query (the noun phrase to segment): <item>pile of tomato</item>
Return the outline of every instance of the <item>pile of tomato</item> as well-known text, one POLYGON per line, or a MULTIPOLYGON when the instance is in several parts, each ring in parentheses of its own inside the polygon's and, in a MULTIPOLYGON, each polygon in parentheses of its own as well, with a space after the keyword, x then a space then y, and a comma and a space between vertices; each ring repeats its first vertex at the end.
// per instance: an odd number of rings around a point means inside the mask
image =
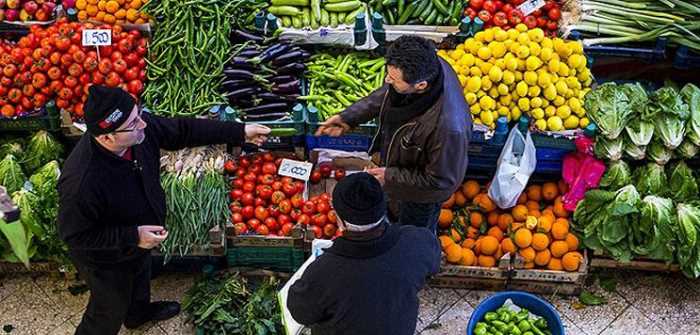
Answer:
POLYGON ((549 0, 545 1, 544 5, 528 15, 524 15, 518 7, 523 4, 526 0, 470 0, 469 5, 465 8, 464 15, 473 19, 478 16, 484 23, 484 28, 489 28, 495 26, 501 27, 505 30, 515 27, 518 23, 523 23, 530 29, 538 27, 542 29, 550 36, 556 36, 558 28, 558 23, 561 18, 561 9, 559 3, 553 0, 549 0))
POLYGON ((224 167, 226 173, 234 177, 231 182, 230 200, 231 218, 237 235, 251 234, 269 236, 290 236, 293 227, 298 224, 303 228, 312 230, 316 238, 331 238, 339 235, 336 222, 336 212, 331 208, 330 196, 325 193, 307 200, 304 199, 305 182, 276 174, 283 158, 268 153, 251 156, 244 156, 236 161, 226 161, 224 167))
POLYGON ((147 39, 143 37, 139 31, 124 31, 120 25, 98 27, 89 23, 70 22, 63 18, 52 25, 45 27, 37 25, 31 26, 29 34, 19 39, 17 43, 1 42, 0 62, 0 112, 3 117, 23 116, 43 107, 47 101, 54 99, 57 107, 69 111, 75 119, 81 119, 83 115, 83 105, 87 98, 87 90, 90 85, 96 84, 122 88, 136 97, 142 92, 146 77, 144 57, 147 51, 147 39), (99 56, 95 47, 82 47, 82 29, 112 29, 112 46, 99 46, 99 56))

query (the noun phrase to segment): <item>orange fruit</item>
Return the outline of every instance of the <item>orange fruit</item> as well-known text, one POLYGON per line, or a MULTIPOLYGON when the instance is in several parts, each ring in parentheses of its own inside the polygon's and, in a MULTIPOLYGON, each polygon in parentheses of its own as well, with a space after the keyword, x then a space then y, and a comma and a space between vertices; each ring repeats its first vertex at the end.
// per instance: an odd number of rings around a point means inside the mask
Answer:
POLYGON ((99 10, 101 11, 105 11, 107 0, 100 0, 97 4, 99 10))
POLYGON ((131 22, 135 22, 138 18, 138 12, 136 9, 130 8, 127 10, 126 19, 131 22))
POLYGON ((512 216, 514 221, 525 221, 528 215, 528 208, 524 205, 517 205, 513 208, 512 212, 512 216))
POLYGON ((561 218, 557 218, 559 219, 556 219, 553 225, 551 231, 553 239, 562 240, 566 239, 567 235, 569 232, 569 223, 567 219, 561 218))
POLYGON ((498 227, 503 231, 507 231, 513 222, 513 218, 510 214, 506 213, 499 215, 498 222, 498 227))
POLYGON ((525 262, 523 266, 524 269, 533 269, 535 267, 535 263, 533 262, 525 262))
POLYGON ((581 259, 582 261, 582 257, 579 253, 575 252, 568 252, 562 257, 562 261, 561 261, 563 269, 570 272, 577 271, 580 265, 581 259))
POLYGON ((548 206, 542 211, 542 215, 548 215, 552 217, 554 220, 555 216, 553 210, 553 206, 548 206))
POLYGON ((145 24, 146 22, 147 21, 141 18, 139 18, 133 23, 138 24, 145 24))
POLYGON ((445 250, 450 246, 455 244, 454 240, 452 240, 452 238, 446 235, 442 235, 438 237, 440 238, 439 239, 442 249, 445 250))
POLYGON ((453 229, 450 229, 451 234, 450 234, 452 238, 455 242, 455 243, 459 243, 462 239, 462 237, 458 231, 456 229, 452 228, 453 229))
POLYGON ((486 213, 489 213, 497 208, 495 204, 486 193, 478 195, 474 199, 474 203, 482 210, 486 213))
POLYGON ((535 209, 528 211, 528 216, 531 216, 537 218, 541 216, 542 214, 539 210, 535 209))
POLYGON ((146 21, 150 19, 149 18, 148 14, 144 12, 140 12, 140 18, 146 21))
POLYGON ((494 226, 498 224, 499 213, 495 211, 490 213, 489 214, 487 217, 487 221, 490 226, 494 226))
POLYGON ((543 249, 545 250, 538 251, 536 254, 535 258, 534 263, 539 266, 545 266, 550 262, 551 256, 551 252, 547 249, 543 249))
POLYGON ((563 256, 568 252, 569 252, 568 244, 564 241, 555 241, 551 243, 550 248, 551 253, 553 257, 559 258, 563 256))
POLYGON ((478 258, 478 262, 479 266, 486 267, 494 267, 496 263, 496 262, 495 258, 491 256, 481 255, 478 258))
POLYGON ((458 190, 459 191, 456 191, 454 195, 455 203, 456 206, 460 207, 460 208, 465 206, 467 202, 467 199, 462 192, 458 190))
POLYGON ((526 248, 530 246, 532 242, 532 233, 526 228, 521 228, 516 231, 516 232, 514 236, 514 241, 517 246, 521 248, 526 248))
POLYGON ((554 223, 555 219, 553 215, 545 213, 540 217, 538 219, 538 224, 537 231, 545 233, 549 233, 551 231, 553 223, 554 223))
POLYGON ((481 254, 486 255, 492 255, 498 250, 499 244, 499 240, 492 236, 485 236, 481 241, 481 254))
POLYGON ((126 16, 126 10, 122 9, 120 9, 115 13, 115 17, 118 19, 124 19, 126 16))
POLYGON ((462 242, 462 246, 463 248, 472 249, 474 248, 475 240, 471 238, 467 238, 462 242))
POLYGON ((504 254, 500 245, 500 243, 498 247, 498 248, 495 254, 494 253, 494 257, 497 261, 500 260, 503 256, 504 254))
POLYGON ((88 18, 88 16, 87 11, 83 10, 80 10, 78 13, 78 19, 81 21, 87 20, 88 18))
POLYGON ((75 2, 75 6, 78 10, 82 10, 86 9, 87 3, 87 1, 85 0, 79 0, 75 2))
POLYGON ((562 179, 563 180, 559 180, 558 185, 558 190, 560 195, 563 195, 567 193, 569 189, 569 185, 562 179))
POLYGON ((569 215, 568 211, 563 207, 563 203, 561 199, 561 195, 555 199, 554 210, 554 214, 558 217, 563 218, 567 218, 569 215))
POLYGON ((475 265, 476 261, 476 256, 472 250, 467 248, 463 248, 462 251, 462 256, 459 262, 461 264, 459 265, 467 266, 471 266, 475 265))
POLYGON ((501 248, 504 253, 509 253, 513 254, 517 251, 516 247, 511 238, 506 238, 501 241, 501 248))
POLYGON ((528 199, 531 200, 538 202, 542 200, 542 187, 539 185, 532 185, 526 188, 526 190, 528 199))
POLYGON ((519 251, 520 256, 522 256, 525 262, 534 262, 536 255, 536 251, 531 247, 526 247, 528 248, 524 248, 519 251))
POLYGON ((470 226, 470 227, 467 228, 467 237, 470 238, 475 239, 477 238, 479 234, 479 230, 476 228, 470 226))
POLYGON ((549 239, 546 234, 540 233, 535 233, 532 237, 532 247, 537 251, 541 251, 546 250, 549 246, 549 239))
POLYGON ((470 225, 475 228, 480 228, 484 221, 484 217, 483 216, 480 212, 476 211, 472 211, 471 213, 470 211, 470 225))
POLYGON ((492 227, 488 230, 487 235, 496 238, 499 242, 503 240, 504 236, 504 233, 499 227, 495 226, 493 227, 492 227))
POLYGON ((467 199, 470 200, 474 199, 479 193, 480 191, 480 186, 478 182, 473 180, 467 180, 462 186, 462 192, 467 199))
POLYGON ((96 5, 98 2, 98 0, 87 0, 88 5, 89 4, 96 5))
POLYGON ((528 210, 540 210, 540 204, 538 201, 530 200, 526 202, 526 206, 528 210))
POLYGON ((542 185, 542 196, 545 200, 550 201, 554 200, 559 194, 559 192, 557 184, 553 182, 548 182, 542 185))
POLYGON ((447 248, 445 252, 447 261, 451 263, 455 263, 459 262, 462 256, 462 249, 459 245, 453 244, 447 248))
POLYGON ((510 232, 516 231, 525 226, 525 223, 523 222, 515 222, 511 224, 510 232))
POLYGON ((476 239, 473 250, 474 250, 475 254, 480 255, 481 253, 481 245, 483 237, 478 237, 480 238, 476 239))
POLYGON ((518 199, 517 204, 524 204, 528 201, 527 194, 522 192, 518 199))
POLYGON ((443 203, 442 206, 443 209, 450 209, 454 206, 455 202, 455 196, 453 193, 448 199, 448 200, 443 203))
POLYGON ((105 23, 112 24, 116 22, 116 20, 114 16, 110 14, 105 14, 104 19, 102 21, 105 23))
POLYGON ((102 22, 104 21, 104 18, 106 14, 106 12, 100 11, 100 13, 99 11, 95 17, 95 20, 102 22))
POLYGON ((99 10, 97 6, 96 5, 89 4, 86 8, 87 14, 88 16, 93 17, 96 15, 99 10))
POLYGON ((140 0, 131 0, 128 5, 129 8, 139 10, 142 5, 142 1, 140 0))
POLYGON ((549 270, 558 271, 562 271, 563 269, 562 263, 561 259, 557 258, 551 258, 549 263, 548 263, 547 267, 549 270))
POLYGON ((438 223, 441 228, 446 228, 450 226, 451 225, 454 218, 453 212, 450 210, 445 209, 441 209, 440 212, 439 216, 438 223))
POLYGON ((569 251, 574 251, 578 250, 579 246, 579 240, 576 236, 575 234, 571 233, 567 234, 565 241, 569 247, 569 251))

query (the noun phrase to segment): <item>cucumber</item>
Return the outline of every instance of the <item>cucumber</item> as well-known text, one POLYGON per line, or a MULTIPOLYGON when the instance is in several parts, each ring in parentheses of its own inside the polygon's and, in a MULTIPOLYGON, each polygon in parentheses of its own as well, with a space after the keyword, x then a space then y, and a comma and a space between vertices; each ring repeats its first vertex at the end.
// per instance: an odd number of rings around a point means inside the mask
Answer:
POLYGON ((272 0, 271 2, 272 6, 291 6, 304 7, 309 6, 309 0, 272 0))
POLYGON ((339 24, 342 24, 345 20, 348 13, 346 12, 342 12, 338 13, 338 20, 339 24))
POLYGON ((302 12, 299 8, 291 6, 272 6, 268 8, 268 12, 277 16, 297 16, 302 14, 302 12))
POLYGON ((282 22, 282 26, 285 27, 291 27, 292 25, 292 19, 288 16, 282 16, 281 18, 282 22))
POLYGON ((362 12, 366 9, 364 5, 354 11, 349 13, 346 17, 345 22, 345 24, 349 25, 353 25, 355 23, 357 15, 362 12))
POLYGON ((334 3, 326 4, 324 7, 327 11, 332 12, 347 12, 352 11, 356 9, 361 6, 361 5, 360 1, 356 0, 350 0, 352 1, 347 1, 338 3, 334 3))
POLYGON ((292 19, 292 26, 297 29, 301 29, 303 27, 303 23, 301 18, 298 16, 293 16, 292 19))
POLYGON ((309 7, 305 7, 302 12, 302 23, 304 27, 310 27, 311 25, 311 12, 309 7))
POLYGON ((272 136, 283 137, 293 136, 297 134, 297 130, 294 128, 272 128, 271 131, 268 136, 272 136))
POLYGON ((325 27, 329 26, 330 22, 330 17, 328 11, 327 11, 324 9, 322 9, 321 12, 320 25, 324 27, 325 27))
POLYGON ((330 15, 330 25, 332 28, 336 28, 338 25, 338 14, 335 12, 331 12, 330 15))

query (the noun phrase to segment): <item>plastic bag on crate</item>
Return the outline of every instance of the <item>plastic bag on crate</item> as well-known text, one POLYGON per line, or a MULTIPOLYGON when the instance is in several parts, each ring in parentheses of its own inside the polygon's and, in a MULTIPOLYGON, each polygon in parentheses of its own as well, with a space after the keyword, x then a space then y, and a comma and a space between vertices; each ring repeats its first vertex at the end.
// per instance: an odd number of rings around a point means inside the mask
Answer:
POLYGON ((562 174, 563 180, 569 185, 569 191, 562 196, 562 201, 566 210, 571 212, 575 211, 577 205, 584 197, 587 190, 597 188, 604 173, 605 173, 606 167, 604 163, 593 156, 592 148, 594 142, 589 138, 585 136, 578 136, 575 141, 577 152, 571 153, 564 157, 563 163, 562 174))
POLYGON ((500 208, 511 208, 517 203, 517 199, 525 188, 530 177, 536 167, 536 150, 533 141, 529 132, 524 136, 517 127, 513 127, 506 141, 498 160, 496 173, 492 181, 488 191, 488 195, 496 204, 500 208))

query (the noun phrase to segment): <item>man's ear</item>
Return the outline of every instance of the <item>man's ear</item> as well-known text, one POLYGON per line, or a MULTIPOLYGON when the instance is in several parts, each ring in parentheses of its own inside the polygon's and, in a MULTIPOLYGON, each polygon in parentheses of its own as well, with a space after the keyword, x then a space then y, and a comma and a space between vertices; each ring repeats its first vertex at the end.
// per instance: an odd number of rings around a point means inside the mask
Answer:
POLYGON ((97 138, 100 142, 104 142, 109 144, 113 143, 113 138, 111 135, 107 134, 101 134, 103 135, 98 135, 97 138))
POLYGON ((422 81, 414 85, 414 87, 415 89, 420 91, 425 90, 428 86, 428 85, 427 81, 422 81))

